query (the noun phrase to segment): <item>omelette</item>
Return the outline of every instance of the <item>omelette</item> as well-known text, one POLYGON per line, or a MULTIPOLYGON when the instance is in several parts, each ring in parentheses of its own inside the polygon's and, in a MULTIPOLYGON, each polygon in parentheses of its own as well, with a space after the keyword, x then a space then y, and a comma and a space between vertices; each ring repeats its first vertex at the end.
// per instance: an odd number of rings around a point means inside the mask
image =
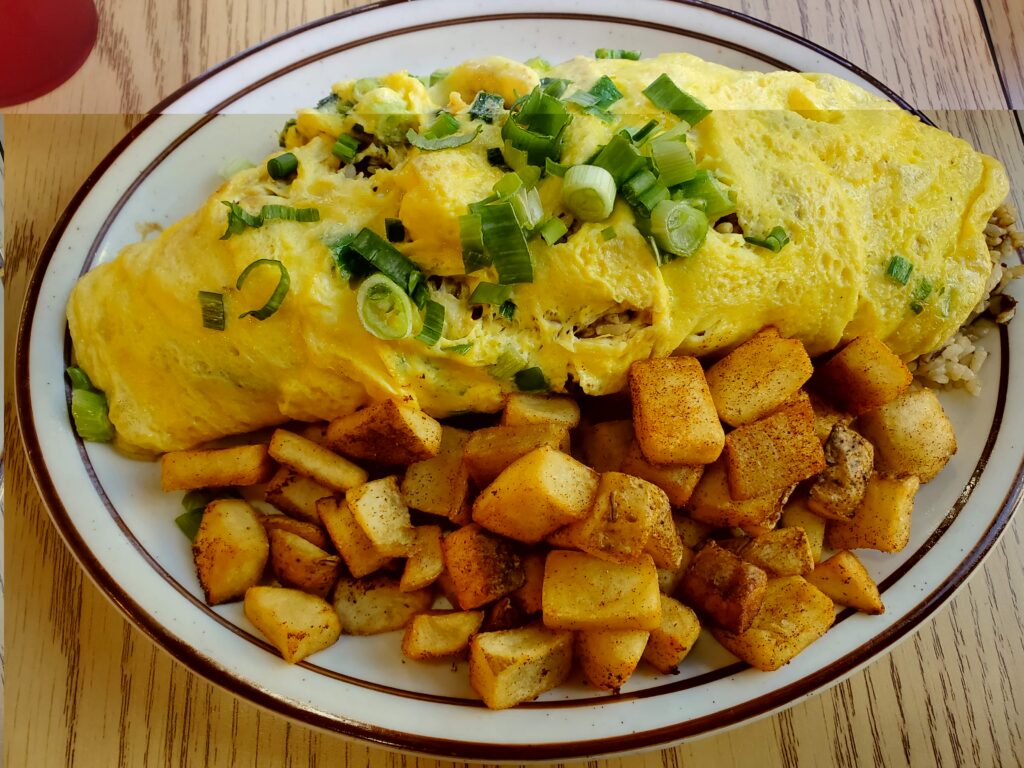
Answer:
POLYGON ((955 333, 984 294, 992 265, 982 230, 1009 190, 1001 164, 876 95, 831 75, 734 70, 683 53, 638 60, 576 58, 561 65, 523 64, 497 57, 469 61, 424 79, 402 71, 378 78, 339 82, 316 108, 301 109, 281 134, 282 147, 260 165, 236 172, 191 215, 83 275, 68 300, 67 313, 77 363, 106 395, 119 440, 147 451, 173 450, 291 420, 333 420, 375 399, 404 396, 434 416, 500 410, 504 395, 518 388, 600 395, 621 391, 631 362, 656 356, 721 354, 770 324, 819 355, 860 334, 874 334, 907 360, 936 349, 955 333), (640 170, 671 175, 647 153, 659 137, 681 141, 692 157, 691 177, 709 180, 727 205, 715 212, 684 183, 647 187, 661 196, 653 211, 644 209, 640 188, 614 176, 626 166, 609 162, 600 173, 592 170, 616 146, 640 163, 640 170), (667 254, 651 224, 671 216, 706 220, 689 247, 667 254), (582 190, 604 206, 596 215, 573 203, 568 186, 583 177, 582 190), (519 216, 515 228, 499 215, 509 209, 519 216))

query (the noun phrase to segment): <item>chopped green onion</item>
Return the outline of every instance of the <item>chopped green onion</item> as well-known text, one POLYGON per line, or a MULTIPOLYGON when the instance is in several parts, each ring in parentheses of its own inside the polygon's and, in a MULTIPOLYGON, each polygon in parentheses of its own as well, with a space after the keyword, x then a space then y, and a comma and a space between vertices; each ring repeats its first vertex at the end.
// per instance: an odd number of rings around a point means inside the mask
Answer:
POLYGON ((766 248, 776 253, 780 251, 790 240, 785 230, 780 226, 774 226, 766 236, 762 237, 744 235, 745 241, 753 245, 766 248))
POLYGON ((667 74, 663 73, 643 90, 644 95, 657 107, 670 112, 691 126, 695 125, 711 112, 701 101, 681 90, 667 74))
POLYGON ((646 124, 635 130, 630 132, 630 138, 632 142, 639 145, 656 129, 659 124, 658 120, 654 119, 650 119, 646 124))
POLYGON ((659 183, 657 175, 646 168, 641 170, 628 179, 621 187, 622 194, 626 201, 632 206, 636 206, 642 194, 659 183))
POLYGON ((538 367, 531 367, 519 371, 513 376, 517 387, 521 391, 547 391, 550 387, 542 369, 538 367))
POLYGON ((886 271, 887 276, 899 284, 905 286, 908 282, 913 269, 912 263, 901 255, 894 255, 889 262, 886 271))
POLYGON ((617 187, 621 185, 640 170, 647 167, 648 160, 640 154, 632 142, 617 134, 592 158, 591 164, 604 169, 611 174, 617 187))
POLYGON ((424 138, 429 139, 437 139, 446 137, 456 133, 459 127, 459 123, 455 117, 449 113, 442 111, 437 118, 428 128, 423 134, 424 138))
POLYGON ((521 227, 525 230, 532 230, 540 224, 544 214, 543 207, 539 192, 535 187, 531 189, 521 189, 509 199, 521 227))
POLYGON ((279 180, 285 179, 296 173, 298 168, 298 160, 293 153, 288 152, 271 158, 267 163, 267 170, 269 175, 272 179, 279 180))
POLYGON ((436 69, 429 75, 428 82, 429 86, 433 86, 448 77, 450 73, 450 69, 436 69))
POLYGON ((405 226, 401 220, 396 218, 385 218, 385 232, 387 240, 392 243, 401 242, 405 240, 406 236, 405 226))
POLYGON ((216 498, 213 494, 206 490, 192 490, 184 495, 181 503, 185 511, 174 520, 182 532, 190 541, 194 541, 200 527, 206 506, 216 498))
POLYGON ((345 134, 341 134, 337 139, 332 149, 332 154, 341 160, 346 163, 351 163, 354 159, 359 150, 359 143, 357 139, 352 136, 345 134))
POLYGON ((434 151, 455 148, 465 145, 473 141, 480 133, 482 126, 477 125, 475 129, 462 134, 449 135, 439 138, 430 138, 425 135, 420 135, 410 128, 406 134, 406 138, 409 144, 425 151, 434 151))
POLYGON ((511 203, 504 201, 488 205, 479 210, 484 247, 498 272, 500 284, 528 283, 533 281, 533 270, 531 257, 526 239, 511 203))
POLYGON ((926 278, 920 278, 916 284, 912 293, 910 308, 918 315, 922 311, 924 303, 933 292, 933 284, 926 278))
POLYGON ((96 390, 87 374, 79 367, 72 366, 65 369, 66 373, 71 382, 72 389, 96 390))
POLYGON ((459 217, 460 235, 460 240, 465 272, 469 274, 479 269, 490 266, 491 260, 487 254, 484 245, 482 223, 482 216, 478 213, 471 213, 459 217))
POLYGON ((548 176, 563 177, 570 166, 561 164, 554 161, 549 158, 545 158, 545 171, 548 176))
POLYGON ((402 288, 410 297, 423 282, 425 278, 419 267, 378 234, 367 228, 363 228, 347 246, 402 288))
POLYGON ((286 121, 279 134, 278 138, 280 147, 283 148, 286 146, 286 137, 290 128, 294 127, 297 123, 297 119, 293 118, 286 121))
POLYGON ((562 220, 556 217, 551 217, 539 227, 539 233, 546 243, 550 246, 555 245, 561 238, 567 234, 568 228, 562 220))
POLYGON ((353 86, 353 95, 357 100, 362 99, 365 95, 371 91, 381 87, 382 84, 379 78, 373 77, 368 77, 356 80, 353 86))
POLYGON ((588 91, 577 91, 566 100, 581 107, 588 113, 602 118, 607 117, 607 109, 622 98, 622 94, 607 75, 602 75, 588 91))
POLYGON ((384 274, 378 273, 369 277, 361 284, 357 293, 357 313, 364 328, 374 336, 383 340, 397 340, 409 337, 413 330, 414 307, 408 295, 397 284, 384 274))
POLYGON ((481 282, 475 288, 469 298, 468 304, 501 304, 510 298, 512 291, 512 286, 508 285, 502 285, 486 282, 481 282))
POLYGON ((598 166, 578 165, 572 167, 566 172, 562 189, 562 202, 575 216, 583 221, 601 221, 610 215, 614 206, 616 191, 616 181, 610 172, 598 166))
POLYGON ((261 210, 260 216, 264 222, 271 220, 282 220, 306 223, 316 222, 320 220, 319 210, 315 208, 297 208, 288 206, 272 204, 270 205, 264 205, 261 210))
POLYGON ((104 393, 94 388, 89 378, 82 369, 72 366, 65 370, 72 384, 71 403, 71 413, 76 432, 83 440, 95 442, 110 442, 114 437, 114 428, 109 419, 107 398, 104 393))
POLYGON ((678 139, 655 139, 649 145, 651 156, 658 171, 660 182, 667 187, 672 187, 689 180, 693 178, 697 170, 693 155, 687 146, 683 136, 678 139))
POLYGON ((224 180, 230 180, 236 173, 256 167, 253 163, 247 159, 243 158, 235 158, 224 165, 219 174, 224 180))
POLYGON ((332 92, 318 101, 315 107, 317 111, 326 112, 332 112, 337 111, 340 98, 338 95, 332 92))
POLYGON ((634 205, 634 209, 641 216, 650 216, 656 206, 662 202, 670 199, 670 194, 666 186, 659 181, 644 191, 638 196, 634 205))
POLYGON ((319 210, 315 208, 296 208, 279 205, 264 205, 259 214, 250 214, 243 209, 237 203, 228 201, 220 201, 229 208, 227 219, 227 228, 224 234, 220 239, 227 239, 234 235, 239 234, 249 228, 259 228, 268 220, 277 219, 308 223, 320 220, 319 210))
POLYGON ((250 315, 261 321, 266 319, 275 313, 279 308, 289 290, 290 284, 290 276, 284 264, 279 260, 263 258, 254 261, 247 266, 239 276, 236 282, 236 289, 240 290, 250 273, 261 266, 272 266, 279 271, 279 281, 272 294, 265 304, 260 308, 247 311, 239 316, 239 320, 250 315))
POLYGON ((607 241, 617 238, 617 234, 613 226, 609 226, 602 230, 601 234, 604 240, 607 241))
POLYGON ((677 186, 672 199, 694 201, 702 201, 702 207, 711 222, 723 216, 733 213, 736 209, 735 192, 720 181, 710 172, 706 170, 697 170, 693 178, 677 186))
POLYGON ((225 329, 225 311, 223 294, 219 293, 202 290, 198 292, 198 299, 201 307, 202 321, 205 328, 222 331, 225 329))
MULTIPOLYGON (((561 101, 538 87, 534 89, 518 108, 513 110, 502 126, 502 137, 506 142, 506 147, 511 147, 526 152, 528 165, 543 166, 546 157, 556 161, 560 159, 565 129, 572 118, 561 101)), ((506 148, 505 156, 510 165, 515 167, 506 148)))
POLYGON ((504 111, 504 101, 503 96, 485 91, 481 91, 477 93, 475 98, 469 109, 469 114, 472 119, 479 119, 489 124, 493 123, 504 111))
POLYGON ((656 262, 659 266, 671 260, 663 260, 660 249, 654 236, 648 234, 647 238, 656 262))
POLYGON ((502 317, 508 320, 513 320, 518 306, 511 300, 505 300, 499 307, 498 313, 502 317))
POLYGON ((442 336, 443 332, 445 316, 445 307, 441 304, 432 300, 425 301, 425 309, 422 328, 416 339, 422 342, 428 346, 435 346, 442 336))
POLYGON ((515 171, 504 174, 493 186, 492 189, 495 195, 500 199, 507 198, 520 190, 523 186, 523 182, 521 178, 515 171))
POLYGON ((470 341, 467 343, 463 343, 442 347, 442 351, 451 352, 458 355, 465 355, 470 351, 473 345, 470 341))
POLYGON ((506 161, 501 149, 497 147, 487 148, 487 158, 490 165, 500 168, 506 166, 506 161))
POLYGON ((331 253, 340 275, 343 280, 365 277, 374 271, 374 267, 359 254, 349 247, 357 235, 348 234, 326 244, 331 253))
MULTIPOLYGON (((698 250, 705 240, 710 225, 704 213, 682 202, 663 200, 652 210, 650 228, 653 236, 661 251, 677 256, 690 256, 698 250)), ((663 258, 663 262, 672 260, 663 258)))
POLYGON ((525 62, 525 65, 539 72, 543 72, 548 70, 551 68, 551 64, 546 59, 539 57, 533 57, 525 62))
POLYGON ((523 369, 526 364, 526 360, 517 352, 510 350, 505 350, 499 356, 496 362, 490 366, 489 371, 494 378, 501 379, 510 379, 519 371, 523 369))
POLYGON ((572 81, 568 79, 560 78, 553 78, 545 77, 540 79, 540 87, 544 94, 556 98, 560 98, 565 92, 572 81))
POLYGON ((595 52, 595 58, 600 59, 622 59, 635 61, 640 59, 641 53, 635 50, 620 49, 598 48, 595 52))

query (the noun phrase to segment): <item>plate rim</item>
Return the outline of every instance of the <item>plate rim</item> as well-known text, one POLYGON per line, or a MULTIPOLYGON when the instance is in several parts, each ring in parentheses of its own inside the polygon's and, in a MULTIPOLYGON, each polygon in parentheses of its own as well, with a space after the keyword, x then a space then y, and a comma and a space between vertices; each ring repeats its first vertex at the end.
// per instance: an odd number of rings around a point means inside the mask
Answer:
MULTIPOLYGON (((304 23, 239 52, 193 78, 158 103, 104 156, 71 198, 45 242, 26 289, 16 339, 15 370, 15 408, 30 471, 50 518, 73 556, 104 595, 119 609, 126 619, 193 672, 224 689, 263 708, 305 724, 386 747, 439 756, 480 759, 525 760, 580 757, 658 747, 723 730, 770 715, 833 686, 895 647, 959 590, 997 542, 1024 497, 1024 455, 998 511, 975 546, 949 575, 896 623, 846 655, 788 685, 736 707, 727 714, 716 713, 664 727, 594 740, 534 745, 503 745, 424 736, 350 721, 297 705, 238 676, 171 633, 111 577, 82 539, 50 477, 35 424, 28 373, 31 334, 43 279, 73 216, 109 168, 170 105, 212 77, 249 56, 324 24, 414 0, 382 0, 304 23)), ((752 16, 700 0, 658 0, 662 2, 693 7, 726 16, 790 40, 848 69, 881 91, 895 103, 931 125, 927 117, 874 76, 830 50, 799 35, 752 16)), ((1000 334, 1000 349, 1004 363, 1000 380, 1007 378, 1009 344, 1005 329, 1000 334)), ((510 14, 481 14, 480 20, 498 20, 510 14)), ((576 15, 580 13, 550 14, 527 12, 511 16, 576 15)))

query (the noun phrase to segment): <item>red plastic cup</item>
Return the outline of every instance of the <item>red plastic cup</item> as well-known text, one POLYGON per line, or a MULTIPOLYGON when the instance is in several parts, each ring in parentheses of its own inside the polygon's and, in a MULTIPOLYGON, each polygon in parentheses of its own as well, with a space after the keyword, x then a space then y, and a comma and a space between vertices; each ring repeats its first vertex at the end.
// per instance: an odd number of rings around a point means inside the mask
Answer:
POLYGON ((69 78, 86 60, 96 40, 98 24, 97 12, 92 0, 0 0, 0 108, 32 100, 54 89, 69 78))

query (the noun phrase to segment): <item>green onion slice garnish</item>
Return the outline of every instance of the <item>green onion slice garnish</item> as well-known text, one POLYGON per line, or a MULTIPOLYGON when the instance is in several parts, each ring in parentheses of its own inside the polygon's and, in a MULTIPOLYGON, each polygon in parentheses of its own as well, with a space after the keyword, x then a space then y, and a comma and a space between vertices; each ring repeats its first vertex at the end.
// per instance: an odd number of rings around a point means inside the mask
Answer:
POLYGON ((445 315, 445 306, 433 300, 426 300, 422 328, 416 339, 429 346, 435 346, 443 334, 445 315))
POLYGON ((72 389, 96 390, 87 374, 79 367, 72 366, 65 369, 66 373, 71 382, 72 389))
POLYGON ((478 213, 470 213, 459 217, 460 240, 465 272, 468 274, 491 265, 491 261, 484 246, 482 216, 478 213))
POLYGON ((735 192, 724 184, 709 171, 701 169, 696 171, 693 178, 679 185, 673 192, 673 200, 685 200, 693 204, 698 200, 710 221, 715 221, 723 216, 733 213, 736 209, 736 199, 735 192))
POLYGON ((608 241, 616 238, 617 234, 613 226, 609 226, 602 230, 601 234, 604 240, 608 241))
POLYGON ((357 313, 364 328, 374 336, 383 340, 395 340, 407 338, 412 334, 415 309, 409 296, 394 282, 384 274, 378 273, 366 278, 360 286, 357 295, 357 313))
POLYGON ((590 222, 601 221, 610 215, 614 206, 616 191, 616 181, 610 172, 601 167, 589 165, 577 165, 569 169, 564 176, 562 191, 562 202, 578 219, 590 222))
POLYGON ((429 75, 428 80, 429 86, 432 86, 445 79, 450 74, 451 70, 449 69, 436 69, 429 75))
POLYGON ((404 290, 409 296, 413 296, 419 286, 423 284, 425 278, 419 267, 378 234, 367 228, 363 228, 346 246, 404 290))
POLYGON ((307 223, 319 221, 320 217, 319 210, 315 208, 297 208, 280 205, 264 205, 259 214, 251 214, 247 212, 237 203, 229 201, 220 201, 230 209, 227 216, 227 229, 220 239, 225 240, 250 228, 261 228, 266 221, 276 219, 307 223))
POLYGON ((641 52, 635 50, 619 49, 599 48, 595 50, 595 58, 600 59, 622 59, 635 61, 641 59, 641 52))
POLYGON ((564 177, 565 173, 571 166, 558 163, 553 161, 549 158, 546 158, 545 163, 545 171, 548 176, 564 177))
POLYGON ((540 87, 544 94, 560 99, 572 82, 570 79, 545 77, 540 79, 540 87))
POLYGON ((255 260, 246 267, 239 276, 236 282, 236 289, 240 290, 249 275, 256 269, 264 265, 276 268, 279 272, 279 281, 270 297, 264 305, 257 309, 248 311, 239 315, 239 319, 252 315, 259 320, 265 320, 276 312, 280 307, 290 287, 290 276, 284 264, 279 260, 263 258, 255 260))
POLYGON ((359 150, 359 141, 352 136, 345 134, 339 136, 332 148, 332 153, 341 160, 346 163, 351 163, 354 159, 359 150))
POLYGON ((744 236, 745 241, 753 245, 771 250, 776 253, 780 251, 790 240, 785 230, 780 226, 774 226, 767 235, 763 237, 751 236, 744 236))
POLYGON ((629 131, 629 137, 632 142, 638 145, 644 142, 659 125, 659 121, 655 119, 651 119, 645 124, 634 130, 629 131))
POLYGON ((614 179, 616 186, 620 186, 640 170, 646 168, 649 162, 628 139, 617 134, 591 159, 591 164, 604 169, 610 173, 614 179))
POLYGON ((184 495, 181 502, 184 512, 175 518, 175 522, 181 531, 190 541, 194 541, 200 527, 206 506, 217 497, 208 491, 199 489, 190 491, 184 495))
POLYGON ((442 111, 434 121, 423 134, 423 137, 427 139, 438 139, 450 136, 458 131, 459 125, 457 120, 454 116, 447 112, 442 111))
POLYGON ((657 107, 673 114, 691 126, 695 125, 710 113, 709 109, 699 100, 679 88, 667 74, 663 73, 643 90, 644 95, 657 107))
POLYGON ((543 218, 544 213, 539 191, 535 188, 521 189, 509 199, 521 228, 525 230, 532 230, 538 226, 543 218))
POLYGON ((520 391, 547 391, 550 387, 542 369, 538 367, 531 367, 518 371, 514 376, 514 380, 517 387, 520 391))
POLYGON ((224 300, 223 294, 215 292, 205 291, 198 291, 198 300, 200 304, 202 317, 203 326, 208 329, 224 331, 226 322, 224 300))
MULTIPOLYGON (((502 136, 507 146, 526 152, 528 165, 543 166, 546 157, 556 161, 560 159, 565 128, 572 118, 563 104, 556 96, 546 93, 543 85, 536 88, 516 107, 511 111, 502 128, 502 136)), ((506 149, 505 156, 507 161, 515 167, 506 149)))
POLYGON ((66 373, 71 381, 72 388, 71 397, 71 413, 76 432, 83 440, 94 442, 110 442, 114 437, 114 428, 109 419, 107 398, 104 393, 94 388, 89 378, 82 369, 73 366, 66 369, 66 373))
POLYGON ((913 269, 912 263, 901 255, 894 255, 889 262, 886 271, 886 275, 897 283, 905 286, 908 282, 913 269))
POLYGON ((492 189, 495 195, 499 198, 506 198, 518 192, 523 186, 523 180, 515 171, 504 174, 493 186, 492 189))
MULTIPOLYGON (((670 200, 662 200, 652 211, 650 225, 651 233, 662 254, 669 254, 673 256, 690 256, 698 250, 705 240, 710 225, 704 213, 684 203, 670 200)), ((661 264, 673 260, 661 255, 661 264)))
POLYGON ((482 126, 477 125, 475 129, 462 134, 447 135, 439 138, 429 138, 426 134, 420 135, 410 128, 406 134, 406 138, 409 144, 425 151, 433 151, 456 148, 472 142, 480 133, 482 126))
POLYGON ((267 163, 267 169, 269 176, 273 179, 278 180, 287 179, 297 172, 298 166, 298 159, 293 153, 288 152, 271 158, 267 163))
POLYGON ((525 367, 527 361, 517 352, 510 350, 505 350, 499 356, 496 362, 489 367, 489 372, 494 378, 501 379, 510 379, 519 371, 525 367))
POLYGON ((513 320, 518 306, 512 300, 505 300, 499 307, 498 314, 506 320, 513 320))
POLYGON ((933 284, 926 278, 922 278, 917 281, 912 293, 911 309, 918 315, 923 310, 924 302, 929 298, 933 291, 933 284))
POLYGON ((442 347, 442 351, 449 352, 459 355, 465 355, 471 350, 473 345, 471 341, 466 343, 463 343, 442 347))
POLYGON ((533 57, 526 61, 525 65, 539 72, 547 71, 551 68, 551 64, 546 59, 539 57, 533 57))
POLYGON ((622 94, 607 75, 602 75, 588 91, 575 91, 566 101, 582 107, 585 112, 605 119, 609 118, 607 109, 622 98, 622 94))
POLYGON ((486 123, 490 124, 500 117, 504 111, 504 100, 502 96, 484 91, 480 91, 476 95, 472 104, 470 105, 469 112, 471 119, 479 119, 486 123))
POLYGON ((500 284, 528 283, 533 281, 533 270, 531 256, 526 239, 511 203, 507 201, 502 201, 480 208, 482 237, 485 249, 497 270, 500 284))
POLYGON ((512 285, 503 285, 486 282, 481 282, 474 289, 468 300, 468 304, 501 304, 510 298, 512 291, 512 285))
POLYGON ((393 243, 405 241, 406 236, 406 231, 403 223, 400 219, 394 218, 385 218, 385 233, 388 241, 393 243))
POLYGON ((696 173, 697 168, 693 155, 686 144, 685 135, 675 139, 656 139, 650 142, 649 147, 650 153, 658 172, 660 182, 667 187, 672 187, 692 179, 696 173))
POLYGON ((544 240, 549 246, 553 246, 563 237, 567 234, 568 228, 562 220, 556 217, 552 217, 539 226, 539 233, 544 240))

